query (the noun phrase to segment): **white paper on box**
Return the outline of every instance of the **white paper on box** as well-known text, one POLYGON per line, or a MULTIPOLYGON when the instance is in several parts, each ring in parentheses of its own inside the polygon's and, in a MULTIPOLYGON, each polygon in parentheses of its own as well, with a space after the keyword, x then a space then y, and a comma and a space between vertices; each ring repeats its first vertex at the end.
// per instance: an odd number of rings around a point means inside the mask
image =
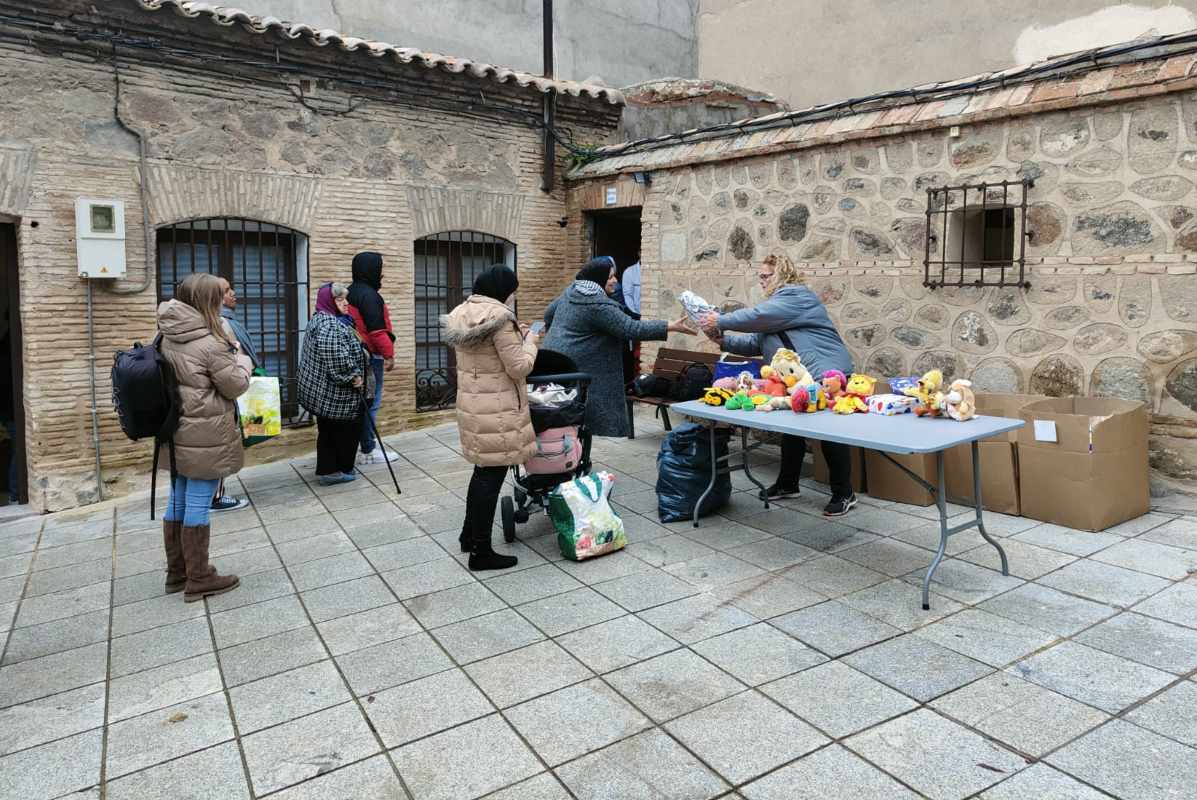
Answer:
POLYGON ((1054 443, 1058 441, 1056 427, 1054 420, 1034 420, 1034 437, 1036 441, 1049 442, 1054 443))

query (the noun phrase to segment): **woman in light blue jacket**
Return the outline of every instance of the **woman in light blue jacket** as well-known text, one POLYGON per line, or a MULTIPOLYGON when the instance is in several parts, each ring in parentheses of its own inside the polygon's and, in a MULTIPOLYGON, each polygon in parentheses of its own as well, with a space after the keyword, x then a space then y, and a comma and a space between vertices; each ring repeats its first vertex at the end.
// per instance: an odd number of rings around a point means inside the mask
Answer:
MULTIPOLYGON (((805 284, 789 257, 773 254, 765 259, 757 275, 766 298, 755 306, 724 314, 712 312, 700 319, 703 330, 727 352, 750 356, 760 356, 769 363, 777 349, 784 347, 796 352, 809 372, 817 379, 831 369, 847 374, 852 373, 852 358, 820 299, 805 284)), ((850 449, 842 444, 823 442, 821 448, 827 462, 832 496, 824 511, 825 516, 843 516, 858 502, 851 488, 850 449)), ((783 435, 781 468, 777 481, 766 490, 770 499, 797 495, 806 445, 802 437, 783 435)))

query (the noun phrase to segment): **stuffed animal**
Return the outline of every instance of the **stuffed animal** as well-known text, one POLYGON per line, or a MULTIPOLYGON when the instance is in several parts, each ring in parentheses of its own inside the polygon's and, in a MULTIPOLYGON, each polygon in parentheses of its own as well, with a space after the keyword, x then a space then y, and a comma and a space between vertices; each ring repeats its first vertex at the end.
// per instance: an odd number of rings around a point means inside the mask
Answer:
POLYGON ((747 392, 741 391, 736 391, 725 403, 725 408, 729 410, 753 410, 754 406, 747 392))
POLYGON ((844 373, 838 370, 827 370, 822 377, 822 386, 827 403, 833 406, 840 396, 845 391, 848 380, 844 373))
POLYGON ((826 398, 822 388, 819 384, 813 382, 804 386, 797 386, 791 396, 791 407, 794 412, 801 413, 810 413, 825 409, 827 405, 826 398))
POLYGON ((810 374, 802 364, 800 357, 793 351, 786 348, 780 348, 775 352, 770 365, 761 368, 761 377, 768 381, 782 384, 784 388, 784 394, 788 394, 795 386, 809 384, 812 380, 810 374))
POLYGON ((712 387, 707 389, 701 399, 703 403, 713 406, 721 406, 726 404, 733 396, 733 392, 723 388, 716 387, 712 387))
POLYGON ((713 388, 729 391, 729 393, 733 393, 738 390, 739 386, 738 378, 729 376, 727 377, 717 379, 713 384, 713 388))
POLYGON ((836 401, 832 410, 836 413, 844 414, 861 413, 867 413, 868 409, 867 400, 872 394, 877 380, 864 374, 853 374, 847 383, 846 390, 836 401))
POLYGON ((941 403, 942 395, 941 389, 943 378, 941 370, 930 370, 921 377, 918 381, 917 387, 906 389, 904 393, 909 396, 916 398, 918 405, 914 408, 915 415, 937 417, 942 413, 941 403))
POLYGON ((972 419, 976 413, 975 397, 969 380, 957 379, 949 387, 948 393, 943 396, 941 401, 942 409, 948 416, 957 421, 966 421, 972 419))

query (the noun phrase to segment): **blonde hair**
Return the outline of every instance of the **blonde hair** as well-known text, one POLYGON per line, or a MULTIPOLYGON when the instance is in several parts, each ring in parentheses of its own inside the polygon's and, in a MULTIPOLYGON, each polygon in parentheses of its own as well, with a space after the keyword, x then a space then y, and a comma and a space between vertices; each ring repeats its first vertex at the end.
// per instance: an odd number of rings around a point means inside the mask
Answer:
POLYGON ((771 296, 781 287, 788 285, 804 283, 804 277, 788 256, 781 254, 770 254, 764 259, 763 264, 772 267, 774 271, 772 276, 763 288, 766 297, 771 296))
POLYGON ((192 273, 179 284, 175 293, 175 299, 196 309, 201 315, 211 334, 220 341, 233 345, 225 331, 225 324, 220 315, 224 292, 221 287, 221 279, 208 273, 192 273))
POLYGON ((343 284, 333 282, 330 287, 331 293, 334 300, 346 297, 347 299, 348 292, 348 288, 343 284))

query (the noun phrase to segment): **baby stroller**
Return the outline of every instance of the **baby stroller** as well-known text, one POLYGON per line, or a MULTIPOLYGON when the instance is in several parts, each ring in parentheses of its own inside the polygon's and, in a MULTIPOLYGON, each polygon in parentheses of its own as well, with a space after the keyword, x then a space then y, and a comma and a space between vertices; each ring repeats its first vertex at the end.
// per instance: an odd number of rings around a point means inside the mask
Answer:
MULTIPOLYGON (((560 447, 562 442, 550 443, 542 440, 542 435, 559 429, 577 427, 576 443, 580 446, 580 457, 567 459, 573 467, 563 472, 546 473, 528 470, 528 465, 512 466, 513 496, 501 498, 501 514, 505 542, 515 541, 516 525, 527 523, 533 506, 547 512, 549 495, 558 485, 589 473, 591 469, 590 455, 592 435, 585 423, 585 409, 591 375, 578 371, 575 362, 563 354, 541 348, 526 382, 531 387, 543 387, 554 384, 563 389, 554 401, 537 404, 530 401, 530 414, 533 427, 538 437, 538 453, 545 453, 545 448, 560 447)), ((549 456, 563 456, 559 450, 549 456)), ((564 447, 569 448, 573 443, 567 440, 564 447)), ((539 457, 529 464, 544 461, 539 457)))

